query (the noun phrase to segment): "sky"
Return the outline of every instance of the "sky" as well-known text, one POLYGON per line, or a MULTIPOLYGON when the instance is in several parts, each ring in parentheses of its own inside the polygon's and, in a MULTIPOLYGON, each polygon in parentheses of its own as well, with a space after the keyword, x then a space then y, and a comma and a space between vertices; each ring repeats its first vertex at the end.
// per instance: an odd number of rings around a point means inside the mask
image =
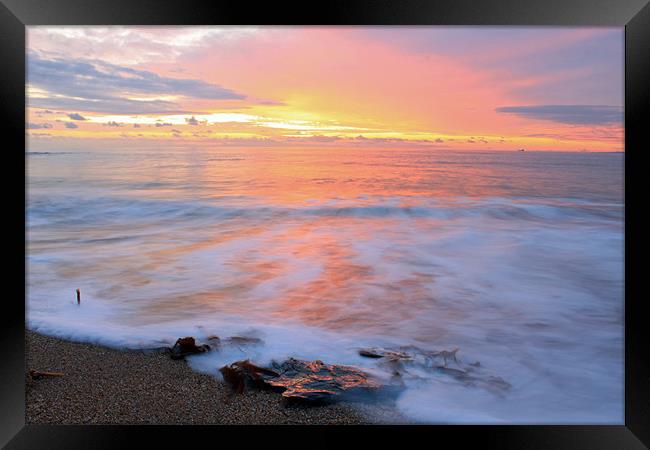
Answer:
POLYGON ((447 150, 623 151, 624 28, 546 27, 237 27, 230 26, 180 27, 53 27, 31 26, 27 28, 27 133, 29 150, 186 147, 195 146, 330 148, 421 148, 447 150))

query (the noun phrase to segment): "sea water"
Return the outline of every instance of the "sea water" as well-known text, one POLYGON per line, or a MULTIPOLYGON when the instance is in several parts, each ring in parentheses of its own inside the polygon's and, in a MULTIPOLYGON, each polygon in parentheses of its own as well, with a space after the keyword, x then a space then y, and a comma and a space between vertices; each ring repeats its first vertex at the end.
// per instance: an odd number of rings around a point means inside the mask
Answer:
POLYGON ((501 395, 423 369, 407 380, 395 404, 408 419, 429 423, 623 423, 624 335, 624 155, 619 153, 469 152, 390 149, 197 148, 27 152, 26 258, 27 278, 26 318, 29 329, 64 338, 132 349, 171 344, 181 336, 248 336, 262 338, 262 345, 229 347, 189 359, 193 368, 217 375, 220 366, 248 357, 260 365, 293 357, 358 366, 381 378, 386 376, 377 360, 360 357, 357 349, 369 346, 398 347, 406 344, 433 351, 457 349, 461 365, 478 361, 483 369, 512 385, 501 395), (76 305, 76 288, 81 290, 81 305, 76 305))

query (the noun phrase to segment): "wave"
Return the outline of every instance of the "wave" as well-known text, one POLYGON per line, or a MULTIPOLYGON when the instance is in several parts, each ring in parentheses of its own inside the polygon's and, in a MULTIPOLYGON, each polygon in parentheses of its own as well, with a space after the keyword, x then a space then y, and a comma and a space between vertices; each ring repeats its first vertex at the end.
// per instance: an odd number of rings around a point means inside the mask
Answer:
POLYGON ((63 155, 76 154, 72 152, 56 152, 40 151, 42 152, 36 151, 28 151, 27 150, 26 155, 33 156, 54 155, 63 155))
MULTIPOLYGON (((464 218, 483 218, 507 221, 513 220, 539 222, 572 221, 623 221, 624 208, 622 204, 562 199, 541 201, 537 199, 508 199, 492 198, 445 203, 430 199, 409 199, 409 205, 399 205, 404 199, 386 199, 368 204, 354 200, 332 200, 325 204, 292 206, 265 204, 259 200, 243 197, 238 199, 239 203, 212 204, 207 202, 109 197, 86 198, 73 196, 36 196, 30 198, 27 210, 28 224, 47 223, 51 225, 86 224, 95 226, 102 224, 135 221, 173 221, 177 220, 251 218, 277 218, 342 217, 375 219, 392 218, 425 218, 445 220, 464 218)), ((145 185, 143 189, 159 187, 156 185, 145 185)))
POLYGON ((170 345, 181 336, 255 336, 264 342, 257 346, 225 349, 189 359, 191 366, 219 377, 218 367, 246 357, 261 365, 291 357, 358 366, 380 377, 389 376, 377 363, 360 356, 357 348, 413 346, 427 350, 460 348, 459 357, 465 364, 479 361, 484 368, 513 386, 504 397, 463 385, 432 372, 419 370, 396 401, 399 409, 414 420, 429 423, 622 423, 623 343, 623 204, 566 198, 458 198, 448 201, 423 197, 366 197, 294 204, 271 203, 255 197, 173 200, 80 193, 74 196, 45 192, 30 195, 27 212, 28 270, 27 327, 45 334, 117 347, 142 348, 170 345), (82 305, 75 305, 74 288, 81 288, 82 305))

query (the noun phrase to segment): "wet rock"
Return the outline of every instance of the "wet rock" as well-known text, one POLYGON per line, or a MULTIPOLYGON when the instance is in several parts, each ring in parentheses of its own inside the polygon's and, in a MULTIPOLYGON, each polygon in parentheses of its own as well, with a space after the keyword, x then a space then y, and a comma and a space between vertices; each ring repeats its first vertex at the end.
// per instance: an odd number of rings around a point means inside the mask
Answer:
POLYGON ((453 361, 460 368, 460 364, 457 359, 456 355, 459 349, 455 348, 454 350, 448 351, 442 350, 444 351, 426 352, 425 354, 429 359, 431 361, 436 358, 442 358, 443 362, 443 367, 447 367, 448 362, 453 361))
POLYGON ((251 388, 251 387, 262 388, 269 387, 266 381, 271 378, 277 378, 280 374, 272 370, 254 365, 248 360, 238 361, 230 365, 222 367, 220 370, 226 382, 230 384, 237 393, 242 393, 246 387, 251 388))
POLYGON ((484 382, 484 387, 496 394, 500 394, 504 391, 509 389, 513 386, 502 378, 495 376, 489 376, 484 382))
POLYGON ((445 350, 439 351, 426 351, 414 346, 403 346, 396 349, 374 348, 365 348, 358 350, 361 356, 373 358, 383 358, 392 362, 419 362, 431 368, 443 367, 447 367, 450 362, 454 363, 459 367, 461 367, 456 355, 458 348, 450 351, 445 350))
POLYGON ((483 388, 497 395, 502 395, 512 386, 500 377, 489 374, 478 361, 464 366, 457 357, 458 349, 435 351, 424 350, 414 346, 403 346, 395 349, 375 348, 365 348, 358 350, 361 356, 378 359, 378 366, 388 371, 392 376, 394 380, 406 378, 419 379, 422 370, 429 371, 434 374, 449 377, 466 386, 483 388))
POLYGON ((362 356, 372 358, 381 358, 385 356, 382 352, 377 351, 374 349, 370 348, 368 349, 360 349, 359 351, 359 355, 362 356))
POLYGON ((377 359, 381 359, 378 364, 381 367, 390 372, 394 380, 403 376, 403 374, 408 373, 406 366, 413 362, 415 354, 400 350, 395 350, 380 348, 366 348, 358 350, 361 356, 377 359))
POLYGON ((372 358, 385 358, 393 360, 408 360, 412 359, 412 355, 406 352, 372 347, 374 348, 363 348, 359 350, 359 355, 362 356, 372 358))
POLYGON ((445 367, 439 367, 435 370, 453 378, 468 387, 477 387, 485 389, 496 395, 502 395, 511 388, 511 384, 500 377, 478 373, 475 369, 471 368, 467 370, 462 370, 445 367))
POLYGON ((375 391, 380 388, 380 384, 364 372, 354 367, 337 365, 328 365, 319 360, 313 361, 303 361, 291 358, 281 364, 274 364, 273 368, 281 375, 267 381, 271 386, 284 389, 282 394, 284 398, 314 402, 328 401, 336 398, 375 391))
POLYGON ((281 392, 284 398, 311 403, 317 403, 377 390, 381 386, 378 382, 370 378, 368 374, 353 367, 326 364, 321 361, 303 361, 291 358, 280 364, 274 362, 271 369, 256 366, 248 361, 239 361, 220 369, 226 381, 231 384, 237 392, 243 392, 244 387, 268 388, 281 392))
POLYGON ((237 336, 233 336, 225 340, 228 344, 241 345, 251 345, 258 344, 262 343, 262 340, 258 338, 252 337, 237 336))
POLYGON ((192 337, 184 337, 177 340, 175 344, 170 351, 170 355, 172 359, 182 359, 189 355, 206 352, 210 350, 210 346, 206 344, 202 345, 196 345, 195 339, 192 337))
POLYGON ((206 340, 209 344, 211 348, 212 349, 220 346, 221 345, 221 341, 219 337, 215 335, 211 335, 207 337, 206 340))

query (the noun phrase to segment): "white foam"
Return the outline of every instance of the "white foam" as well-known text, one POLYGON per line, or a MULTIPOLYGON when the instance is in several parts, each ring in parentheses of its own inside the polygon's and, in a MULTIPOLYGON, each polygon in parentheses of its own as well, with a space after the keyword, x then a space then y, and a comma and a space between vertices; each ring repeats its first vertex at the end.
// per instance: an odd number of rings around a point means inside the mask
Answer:
POLYGON ((374 360, 358 356, 359 347, 412 345, 431 350, 460 348, 458 356, 465 363, 480 361, 484 370, 509 382, 513 387, 501 397, 480 388, 471 388, 427 370, 414 370, 422 379, 408 378, 396 405, 415 421, 445 423, 623 423, 623 205, 607 198, 596 201, 558 196, 539 198, 394 196, 371 193, 350 197, 336 192, 300 203, 278 202, 248 194, 241 186, 229 195, 227 180, 212 180, 215 197, 180 188, 172 195, 155 191, 179 186, 174 180, 131 183, 127 193, 104 179, 85 191, 74 184, 66 190, 50 180, 29 190, 26 326, 43 333, 116 347, 143 348, 170 345, 181 336, 256 336, 264 341, 258 345, 224 346, 218 351, 189 358, 192 368, 219 376, 219 367, 247 357, 260 364, 292 357, 359 366, 386 380, 390 375, 374 360), (76 305, 74 289, 81 288, 82 305, 76 305))

